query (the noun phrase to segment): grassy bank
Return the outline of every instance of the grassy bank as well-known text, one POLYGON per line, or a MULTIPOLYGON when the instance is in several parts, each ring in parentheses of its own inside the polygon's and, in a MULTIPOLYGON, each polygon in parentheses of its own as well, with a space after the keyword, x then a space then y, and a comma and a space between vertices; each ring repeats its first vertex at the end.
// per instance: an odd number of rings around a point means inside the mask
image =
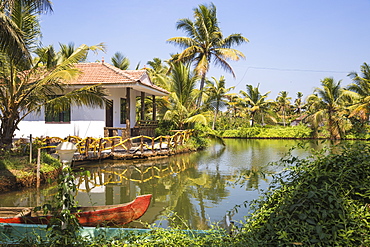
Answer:
MULTIPOLYGON (((12 190, 16 190, 20 188, 31 187, 35 187, 37 180, 37 169, 36 160, 33 160, 31 164, 29 161, 29 157, 24 155, 18 154, 12 154, 8 153, 3 155, 2 160, 0 160, 0 192, 3 192, 12 190)), ((48 154, 42 152, 41 155, 40 178, 40 182, 43 183, 47 182, 50 179, 55 179, 58 175, 60 171, 61 163, 56 159, 52 157, 48 154)))
MULTIPOLYGON (((245 127, 241 127, 236 129, 228 130, 221 130, 216 132, 220 135, 225 138, 263 138, 270 139, 268 138, 280 139, 308 139, 312 138, 317 139, 329 139, 330 135, 326 129, 322 129, 317 136, 313 136, 313 131, 308 127, 304 125, 300 125, 296 126, 265 126, 245 127)), ((366 133, 348 133, 345 137, 345 139, 366 139, 370 138, 370 134, 366 133)))

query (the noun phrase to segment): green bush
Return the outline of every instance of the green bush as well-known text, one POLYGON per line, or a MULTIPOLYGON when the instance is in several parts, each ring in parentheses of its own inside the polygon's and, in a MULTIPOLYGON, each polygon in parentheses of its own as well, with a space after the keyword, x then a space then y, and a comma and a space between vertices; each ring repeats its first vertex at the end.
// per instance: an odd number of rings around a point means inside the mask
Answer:
POLYGON ((41 167, 41 171, 43 172, 47 172, 52 171, 61 167, 62 164, 61 163, 58 159, 53 157, 45 152, 41 152, 41 163, 42 163, 41 167))
POLYGON ((0 161, 0 170, 5 170, 3 169, 9 170, 16 169, 21 170, 25 168, 26 166, 24 165, 29 163, 28 159, 30 159, 26 156, 19 157, 17 156, 6 155, 5 157, 4 155, 0 161))
POLYGON ((245 138, 309 138, 312 131, 307 126, 301 125, 296 126, 289 126, 285 127, 277 126, 267 126, 261 127, 257 126, 253 127, 239 128, 235 130, 226 130, 222 132, 222 137, 245 138))
POLYGON ((240 131, 238 129, 235 129, 231 130, 226 130, 222 132, 218 132, 220 133, 222 137, 226 137, 235 138, 241 137, 239 133, 240 131))
POLYGON ((295 164, 286 171, 275 177, 269 191, 260 199, 252 203, 253 212, 246 222, 241 238, 245 246, 292 246, 296 245, 311 246, 370 246, 370 161, 370 148, 368 144, 362 143, 333 149, 329 155, 322 154, 305 159, 299 159, 295 157, 286 158, 281 161, 286 164, 295 164))
POLYGON ((158 121, 158 126, 155 130, 155 134, 156 136, 160 136, 173 135, 173 134, 174 133, 169 131, 172 130, 176 129, 176 125, 173 121, 167 120, 162 120, 158 121))
POLYGON ((245 138, 255 137, 259 136, 260 133, 262 128, 258 127, 251 127, 247 128, 241 128, 239 129, 239 133, 241 137, 247 137, 245 138))

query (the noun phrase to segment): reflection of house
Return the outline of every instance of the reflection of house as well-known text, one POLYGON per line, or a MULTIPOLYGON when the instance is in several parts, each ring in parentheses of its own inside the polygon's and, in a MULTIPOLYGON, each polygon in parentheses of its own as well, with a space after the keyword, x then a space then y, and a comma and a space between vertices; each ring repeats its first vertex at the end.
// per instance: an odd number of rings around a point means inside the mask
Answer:
POLYGON ((39 114, 32 114, 26 117, 19 125, 20 130, 15 133, 17 137, 27 136, 31 134, 34 136, 56 136, 64 138, 71 135, 83 137, 101 137, 105 135, 116 135, 126 128, 126 123, 129 123, 130 130, 134 128, 140 130, 140 122, 136 123, 136 103, 137 97, 140 97, 141 103, 140 120, 146 120, 145 126, 156 127, 155 100, 155 96, 164 96, 168 94, 167 91, 153 84, 145 70, 121 70, 109 64, 103 62, 101 63, 81 63, 76 65, 82 72, 78 79, 72 82, 67 86, 71 89, 75 89, 91 85, 100 84, 105 88, 108 95, 108 99, 112 101, 112 106, 104 109, 83 107, 73 107, 68 111, 61 112, 60 114, 49 116, 45 116, 44 110, 39 114), (153 111, 151 120, 144 119, 144 101, 145 97, 151 97, 153 104, 153 111))

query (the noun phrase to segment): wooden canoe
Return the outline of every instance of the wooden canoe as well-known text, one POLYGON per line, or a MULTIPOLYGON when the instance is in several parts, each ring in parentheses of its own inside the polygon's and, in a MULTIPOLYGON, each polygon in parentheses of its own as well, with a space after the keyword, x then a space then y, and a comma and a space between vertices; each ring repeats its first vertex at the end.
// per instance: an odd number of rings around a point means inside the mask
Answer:
MULTIPOLYGON (((91 226, 106 225, 110 226, 126 224, 141 217, 149 207, 152 194, 138 196, 134 201, 128 203, 115 205, 84 207, 79 207, 76 215, 80 224, 83 226, 91 226)), ((40 215, 37 213, 33 212, 33 208, 11 207, 0 207, 0 215, 2 216, 7 215, 7 217, 0 217, 0 223, 36 224, 48 224, 52 216, 50 215, 40 215)))

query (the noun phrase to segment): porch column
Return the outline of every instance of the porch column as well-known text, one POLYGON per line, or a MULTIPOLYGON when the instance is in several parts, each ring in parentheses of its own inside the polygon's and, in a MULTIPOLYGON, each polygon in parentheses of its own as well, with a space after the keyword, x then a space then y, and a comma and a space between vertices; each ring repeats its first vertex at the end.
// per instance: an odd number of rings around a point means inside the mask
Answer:
POLYGON ((151 120, 156 121, 156 99, 155 95, 152 95, 152 102, 153 106, 152 104, 153 112, 153 116, 152 114, 153 119, 151 120))
POLYGON ((145 92, 141 92, 141 120, 144 120, 145 108, 145 92))
MULTIPOLYGON (((130 88, 126 88, 126 113, 127 119, 130 120, 130 109, 131 103, 130 98, 131 100, 130 93, 130 88)), ((126 128, 130 128, 130 126, 126 126, 126 128)))

